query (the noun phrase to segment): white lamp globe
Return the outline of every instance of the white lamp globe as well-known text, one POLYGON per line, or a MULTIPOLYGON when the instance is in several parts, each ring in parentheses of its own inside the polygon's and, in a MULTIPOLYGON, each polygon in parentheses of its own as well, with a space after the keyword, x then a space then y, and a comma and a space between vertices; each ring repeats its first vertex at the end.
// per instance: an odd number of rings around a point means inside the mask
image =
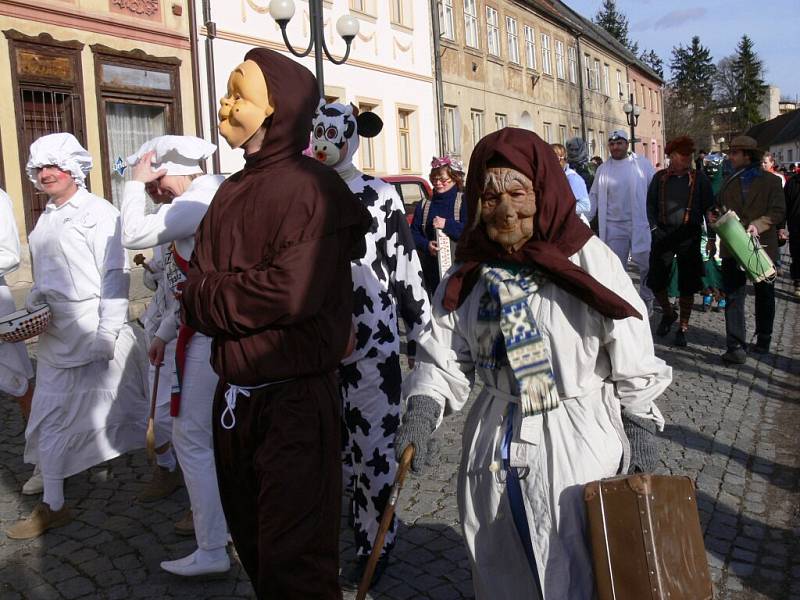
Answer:
POLYGON ((626 102, 623 106, 623 110, 625 114, 630 114, 633 110, 633 108, 630 102, 626 102))
POLYGON ((269 12, 272 18, 277 22, 289 22, 295 13, 295 5, 293 0, 271 0, 269 7, 269 12))
POLYGON ((639 106, 638 105, 634 105, 633 110, 633 114, 638 117, 640 114, 641 110, 639 106))
POLYGON ((350 14, 346 14, 341 16, 337 21, 336 28, 339 35, 345 40, 353 39, 359 33, 359 21, 350 14))

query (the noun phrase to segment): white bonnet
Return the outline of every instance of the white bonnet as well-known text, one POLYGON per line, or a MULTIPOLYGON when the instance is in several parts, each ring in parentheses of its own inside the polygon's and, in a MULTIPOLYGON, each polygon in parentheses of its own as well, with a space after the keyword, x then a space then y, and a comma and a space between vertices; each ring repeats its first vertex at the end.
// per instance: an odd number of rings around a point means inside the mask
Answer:
POLYGON ((155 152, 152 162, 152 168, 157 171, 165 168, 168 175, 189 175, 203 173, 200 161, 209 157, 217 150, 215 145, 203 139, 193 136, 166 135, 154 138, 144 143, 136 153, 127 158, 127 163, 132 166, 138 163, 143 155, 151 151, 155 152))
POLYGON ((93 162, 91 156, 72 134, 66 133, 55 133, 40 137, 31 144, 29 158, 25 168, 29 178, 39 190, 36 175, 37 171, 46 165, 53 165, 72 175, 74 181, 81 187, 85 187, 85 179, 92 167, 93 162))

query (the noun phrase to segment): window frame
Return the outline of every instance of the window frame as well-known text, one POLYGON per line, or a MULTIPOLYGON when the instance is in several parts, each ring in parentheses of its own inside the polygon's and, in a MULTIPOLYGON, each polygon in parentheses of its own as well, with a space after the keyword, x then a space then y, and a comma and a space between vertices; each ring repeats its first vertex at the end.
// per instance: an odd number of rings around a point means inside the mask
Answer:
POLYGON ((413 26, 413 3, 409 0, 391 0, 390 7, 390 21, 392 24, 411 29, 413 26))
POLYGON ((520 63, 518 25, 516 19, 506 15, 506 31, 507 43, 508 61, 519 66, 520 63))
POLYGON ((398 143, 399 148, 398 159, 399 157, 398 165, 401 172, 410 172, 414 171, 415 161, 413 127, 413 122, 415 110, 407 107, 399 106, 396 111, 397 121, 398 143), (403 166, 403 144, 402 142, 404 134, 407 136, 408 159, 407 166, 403 166), (402 115, 406 115, 406 127, 402 127, 402 115))
POLYGON ((472 133, 473 149, 484 136, 484 111, 470 108, 470 114, 472 133), (478 126, 476 129, 476 122, 478 126))
POLYGON ((604 94, 610 98, 610 65, 604 62, 603 67, 603 82, 604 94))
POLYGON ((476 49, 480 49, 480 39, 479 28, 480 30, 479 16, 477 0, 464 0, 464 13, 465 35, 465 46, 476 49), (468 12, 468 3, 471 3, 472 8, 472 12, 468 12), (472 39, 473 43, 470 43, 470 36, 472 39))
POLYGON ((456 41, 453 0, 441 0, 440 6, 440 37, 450 41, 456 41))
POLYGON ((577 48, 572 45, 568 47, 568 62, 569 82, 573 84, 577 84, 577 48))
POLYGON ((499 16, 499 12, 494 8, 487 5, 486 8, 487 34, 487 51, 489 55, 497 58, 501 58, 501 52, 499 16), (493 47, 494 46, 495 52, 493 52, 493 47))
POLYGON ((552 123, 547 122, 543 122, 543 137, 545 142, 549 144, 553 143, 552 138, 552 123))
POLYGON ((559 140, 562 145, 565 145, 566 143, 568 133, 567 126, 565 125, 559 124, 559 140))
POLYGON ((526 48, 526 67, 533 70, 537 70, 536 42, 535 35, 536 37, 535 27, 528 25, 524 25, 525 40, 526 48), (530 38, 528 35, 530 32, 530 38))
POLYGON ((566 71, 564 57, 564 45, 563 41, 559 40, 555 40, 556 71, 556 75, 558 79, 562 80, 566 80, 566 71))
POLYGON ((495 126, 496 130, 500 130, 508 126, 508 119, 507 114, 501 113, 495 113, 495 126))
POLYGON ((541 38, 542 68, 543 73, 551 76, 553 75, 552 68, 552 59, 550 45, 550 38, 549 34, 543 32, 540 34, 541 38))
POLYGON ((457 147, 458 143, 457 135, 458 117, 457 112, 458 108, 453 105, 444 105, 443 109, 444 121, 444 131, 445 135, 444 146, 445 153, 452 154, 460 154, 457 147))

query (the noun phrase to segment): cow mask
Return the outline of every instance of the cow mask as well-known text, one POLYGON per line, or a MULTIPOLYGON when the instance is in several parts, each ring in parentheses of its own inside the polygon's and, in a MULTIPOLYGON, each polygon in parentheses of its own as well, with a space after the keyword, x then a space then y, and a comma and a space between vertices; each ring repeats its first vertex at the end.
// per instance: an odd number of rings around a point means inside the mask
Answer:
POLYGON ((359 148, 359 136, 369 138, 374 137, 379 134, 383 126, 383 122, 377 114, 369 111, 359 112, 358 108, 351 104, 345 105, 337 103, 327 104, 323 98, 319 104, 313 121, 311 143, 312 156, 321 162, 340 171, 345 170, 351 166, 353 157, 359 148))

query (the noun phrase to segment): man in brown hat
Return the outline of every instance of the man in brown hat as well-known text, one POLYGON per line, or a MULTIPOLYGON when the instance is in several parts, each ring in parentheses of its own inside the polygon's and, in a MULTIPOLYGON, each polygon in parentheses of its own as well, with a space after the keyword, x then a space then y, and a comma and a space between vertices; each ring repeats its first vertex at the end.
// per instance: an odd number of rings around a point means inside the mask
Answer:
POLYGON ((666 336, 678 316, 670 304, 667 292, 674 260, 677 258, 680 319, 679 327, 675 337, 675 346, 687 346, 685 333, 688 328, 695 293, 702 289, 702 279, 704 267, 701 254, 700 241, 704 216, 713 207, 713 194, 710 181, 701 170, 691 170, 694 141, 685 135, 668 142, 666 152, 670 159, 669 168, 658 171, 649 185, 647 199, 647 214, 652 240, 647 286, 651 289, 662 310, 662 319, 655 333, 660 336, 666 336))
MULTIPOLYGON (((773 261, 777 258, 778 244, 776 225, 782 222, 785 217, 785 202, 780 180, 764 172, 761 167, 762 152, 758 149, 756 140, 747 136, 739 136, 732 139, 728 156, 735 171, 723 184, 716 201, 722 210, 734 210, 749 235, 757 236, 773 261)), ((726 339, 727 351, 721 356, 726 363, 743 364, 746 360, 746 326, 745 322, 746 274, 740 268, 729 249, 723 244, 721 249, 723 284, 727 299, 726 311, 726 339)), ((764 281, 755 284, 756 344, 750 348, 751 352, 761 354, 769 352, 775 311, 774 282, 764 281)))

